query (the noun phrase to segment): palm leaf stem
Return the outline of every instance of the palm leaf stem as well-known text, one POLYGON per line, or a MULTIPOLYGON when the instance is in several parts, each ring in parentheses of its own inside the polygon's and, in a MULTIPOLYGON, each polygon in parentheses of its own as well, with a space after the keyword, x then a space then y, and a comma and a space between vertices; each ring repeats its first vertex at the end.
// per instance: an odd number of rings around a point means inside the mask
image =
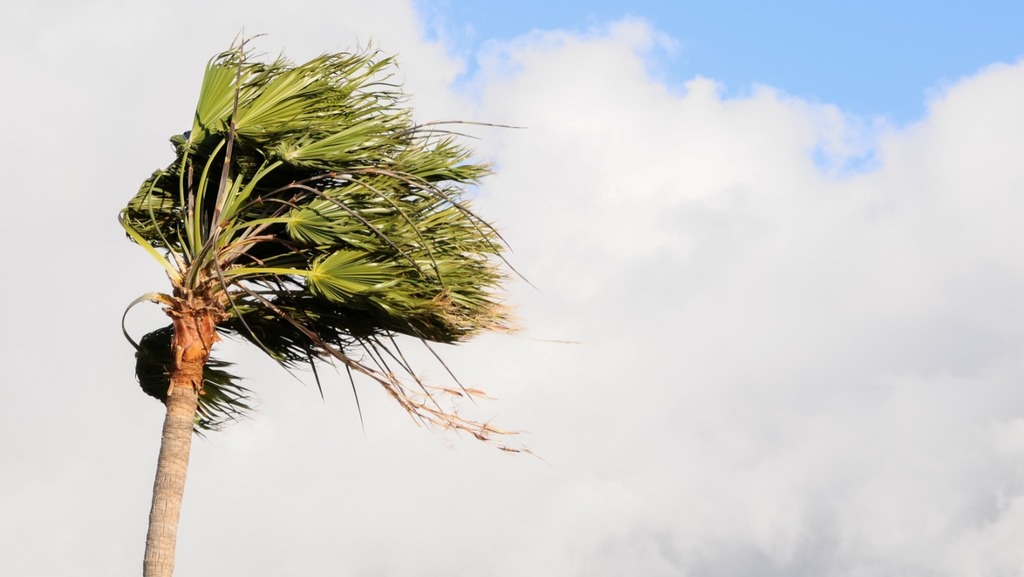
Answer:
POLYGON ((129 236, 156 260, 157 260, 166 271, 172 283, 178 283, 181 279, 181 275, 177 269, 148 241, 139 234, 127 221, 126 211, 122 210, 119 217, 119 221, 129 236))

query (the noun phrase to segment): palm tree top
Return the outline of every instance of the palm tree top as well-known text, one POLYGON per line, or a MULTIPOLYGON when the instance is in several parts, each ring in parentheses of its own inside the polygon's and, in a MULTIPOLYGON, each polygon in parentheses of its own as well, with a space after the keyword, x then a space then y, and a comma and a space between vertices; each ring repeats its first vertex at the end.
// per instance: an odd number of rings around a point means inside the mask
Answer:
MULTIPOLYGON (((208 62, 191 128, 171 138, 175 160, 146 180, 119 216, 127 234, 165 268, 172 291, 144 297, 163 304, 171 316, 209 314, 220 334, 241 336, 289 369, 331 361, 381 384, 415 419, 445 428, 456 428, 486 440, 497 430, 465 419, 438 403, 437 391, 418 381, 394 339, 404 334, 424 342, 457 343, 483 330, 511 331, 510 313, 499 293, 507 276, 503 242, 494 227, 473 213, 464 191, 489 172, 443 123, 415 124, 401 89, 394 83, 395 59, 372 50, 323 55, 298 65, 281 57, 268 63, 255 59, 243 40, 208 62)), ((204 387, 213 401, 201 406, 197 427, 211 428, 247 407, 245 391, 223 363, 208 366, 204 387)), ((168 377, 149 351, 169 346, 171 330, 156 330, 137 344, 139 382, 157 398, 168 377)))

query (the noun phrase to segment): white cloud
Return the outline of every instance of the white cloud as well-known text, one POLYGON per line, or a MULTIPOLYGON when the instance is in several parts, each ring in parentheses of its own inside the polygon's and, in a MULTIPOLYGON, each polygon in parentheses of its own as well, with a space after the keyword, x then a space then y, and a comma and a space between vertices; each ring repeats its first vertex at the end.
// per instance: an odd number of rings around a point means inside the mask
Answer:
MULTIPOLYGON (((500 397, 477 411, 497 411, 500 424, 529 430, 527 440, 551 465, 454 440, 453 447, 410 425, 382 394, 363 393, 368 435, 361 438, 345 382, 327 389, 328 402, 244 353, 263 403, 257 419, 195 444, 179 548, 179 573, 421 575, 978 575, 1020 572, 1024 520, 1022 337, 1024 164, 1017 161, 1024 140, 1024 63, 991 67, 946 88, 917 125, 892 128, 762 86, 744 98, 724 99, 711 78, 669 88, 652 79, 643 56, 663 41, 642 22, 628 21, 586 34, 539 33, 487 48, 466 94, 448 92, 463 64, 420 36, 412 9, 398 2, 381 7, 329 4, 231 15, 241 4, 218 4, 206 19, 198 5, 144 10, 134 4, 100 3, 52 15, 42 36, 5 25, 1 46, 28 50, 15 69, 29 91, 4 94, 14 137, 1 143, 10 190, 23 194, 25 211, 4 231, 14 265, 36 276, 1 288, 14 322, 3 337, 0 450, 7 474, 0 476, 0 573, 22 575, 135 571, 140 555, 161 411, 132 385, 130 352, 115 328, 123 306, 138 294, 161 287, 159 272, 119 234, 113 215, 147 173, 168 160, 167 138, 188 120, 202 64, 242 26, 299 59, 373 37, 387 50, 398 52, 424 118, 460 117, 526 126, 526 130, 481 130, 480 151, 499 165, 476 199, 480 212, 497 220, 516 251, 512 260, 540 290, 516 285, 527 335, 487 339, 448 354, 461 376, 500 397), (865 154, 873 159, 865 172, 843 168, 865 154), (580 340, 578 346, 532 341, 531 336, 580 340)), ((44 22, 38 13, 22 15, 34 27, 44 22)))
MULTIPOLYGON (((1016 102, 1024 89, 1024 66, 999 66, 957 83, 933 102, 927 119, 903 130, 846 118, 832 106, 813 105, 763 87, 745 98, 723 100, 712 81, 696 78, 677 92, 647 80, 637 37, 613 28, 604 36, 539 35, 495 48, 485 60, 484 111, 530 130, 496 137, 495 151, 503 169, 481 201, 501 219, 541 295, 527 297, 527 325, 578 331, 583 351, 568 358, 586 365, 567 383, 578 402, 590 404, 585 427, 603 430, 579 465, 598 479, 578 479, 580 491, 611 480, 660 506, 644 516, 640 505, 598 526, 590 554, 603 564, 657 574, 667 558, 676 574, 957 574, 961 540, 1007 539, 998 529, 979 537, 975 528, 991 524, 1003 530, 1019 490, 1011 460, 992 449, 991 426, 1011 422, 1022 409, 1020 272, 1021 164, 1013 160, 1024 126, 1016 102), (853 174, 815 165, 813 149, 825 146, 838 166, 875 139, 875 167, 853 174)), ((986 556, 991 568, 1011 572, 1018 555, 986 556)), ((580 448, 596 438, 582 433, 565 443, 580 448)))

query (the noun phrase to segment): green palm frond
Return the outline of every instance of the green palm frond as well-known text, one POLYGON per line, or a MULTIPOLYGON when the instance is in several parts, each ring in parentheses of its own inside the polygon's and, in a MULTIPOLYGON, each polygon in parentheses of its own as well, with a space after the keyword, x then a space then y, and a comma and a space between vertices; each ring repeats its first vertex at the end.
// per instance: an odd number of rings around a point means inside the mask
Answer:
POLYGON ((455 343, 483 330, 511 330, 510 316, 498 293, 506 276, 502 240, 492 226, 475 214, 463 193, 490 171, 439 124, 415 124, 400 89, 391 82, 395 61, 374 51, 322 55, 298 66, 282 58, 263 64, 240 46, 216 56, 207 65, 191 130, 172 137, 176 159, 147 179, 119 216, 130 237, 163 261, 179 298, 198 298, 223 312, 219 330, 247 339, 287 368, 317 360, 334 361, 383 385, 415 417, 462 429, 461 420, 447 421, 423 407, 431 404, 410 399, 384 359, 402 357, 391 336, 399 333, 430 341, 455 343))

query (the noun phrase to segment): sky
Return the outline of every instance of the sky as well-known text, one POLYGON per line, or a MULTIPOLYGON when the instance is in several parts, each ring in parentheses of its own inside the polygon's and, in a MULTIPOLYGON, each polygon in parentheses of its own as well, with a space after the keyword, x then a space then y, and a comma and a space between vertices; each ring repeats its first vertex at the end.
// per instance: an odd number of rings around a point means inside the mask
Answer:
MULTIPOLYGON (((711 77, 721 84, 725 96, 748 95, 755 84, 769 85, 808 100, 833 104, 860 116, 881 116, 900 124, 919 119, 924 113, 925 95, 994 62, 1012 60, 1020 55, 1019 24, 1024 18, 1024 7, 1016 0, 991 0, 975 3, 943 1, 934 2, 886 1, 849 2, 790 0, 762 3, 738 0, 707 2, 644 0, 600 0, 556 3, 539 0, 488 3, 486 14, 480 14, 480 3, 464 0, 424 0, 416 4, 432 26, 428 38, 443 39, 457 50, 471 53, 487 42, 506 41, 529 32, 556 29, 584 32, 628 16, 643 19, 654 25, 660 45, 644 57, 648 64, 669 86, 677 86, 697 75, 711 77)), ((473 58, 467 60, 467 71, 476 71, 473 58)))
MULTIPOLYGON (((471 144, 497 171, 472 193, 476 211, 497 224, 512 248, 511 262, 530 280, 508 286, 524 331, 441 349, 460 379, 494 397, 465 411, 514 431, 540 458, 507 454, 469 439, 419 428, 371 382, 360 386, 365 433, 345 378, 327 379, 323 402, 310 378, 296 380, 239 343, 222 342, 217 356, 235 361, 260 399, 255 416, 194 442, 179 536, 177 575, 555 576, 1024 576, 1024 303, 1024 194, 1024 41, 1016 31, 1023 9, 1012 2, 816 4, 735 2, 718 4, 597 2, 573 9, 530 2, 390 1, 165 3, 92 0, 6 4, 0 9, 0 50, 8 56, 0 101, 7 112, 0 167, 10 204, 5 212, 5 315, 0 354, 0 575, 131 575, 141 563, 163 409, 134 383, 132 349, 121 334, 120 318, 133 298, 167 287, 158 265, 124 237, 115 216, 149 174, 173 159, 168 137, 189 127, 204 64, 244 29, 265 53, 302 59, 371 43, 397 56, 418 119, 466 119, 524 128, 473 128, 471 144)), ((159 308, 139 307, 126 323, 135 336, 163 324, 159 308)), ((444 370, 410 346, 423 377, 444 385, 444 370)))

